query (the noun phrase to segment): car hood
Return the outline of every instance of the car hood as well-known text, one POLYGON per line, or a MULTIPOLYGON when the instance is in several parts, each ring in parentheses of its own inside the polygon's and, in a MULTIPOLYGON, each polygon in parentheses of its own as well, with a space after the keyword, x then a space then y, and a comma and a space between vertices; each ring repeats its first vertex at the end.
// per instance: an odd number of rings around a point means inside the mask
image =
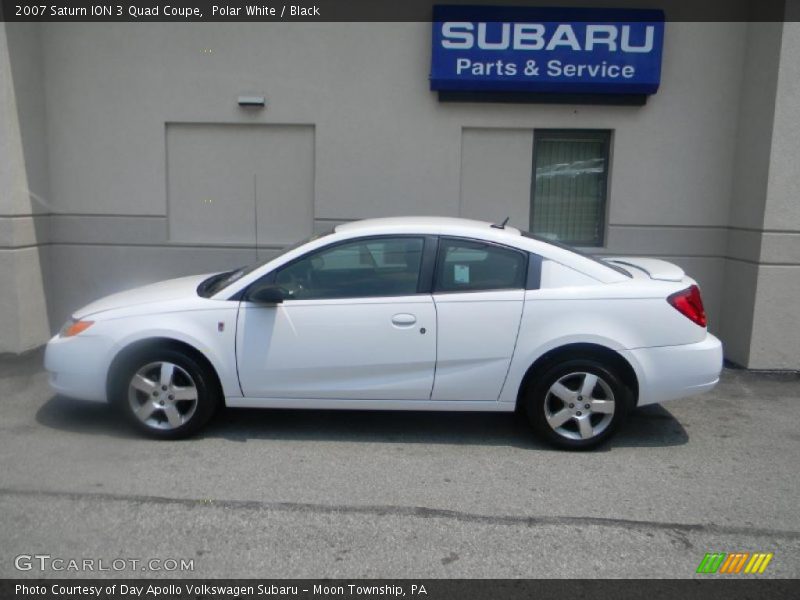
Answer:
POLYGON ((78 310, 73 314, 74 318, 79 319, 94 314, 110 310, 145 304, 155 303, 196 296, 198 284, 213 274, 209 273, 167 280, 143 286, 106 296, 89 304, 78 310))

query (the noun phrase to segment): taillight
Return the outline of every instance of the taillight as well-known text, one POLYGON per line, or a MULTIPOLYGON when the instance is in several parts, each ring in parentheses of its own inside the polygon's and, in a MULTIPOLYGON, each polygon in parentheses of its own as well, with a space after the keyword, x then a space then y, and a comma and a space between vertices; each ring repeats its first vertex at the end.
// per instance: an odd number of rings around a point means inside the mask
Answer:
POLYGON ((672 294, 666 299, 670 304, 682 314, 701 327, 706 327, 707 321, 701 296, 700 291, 697 285, 693 285, 688 288, 672 294))

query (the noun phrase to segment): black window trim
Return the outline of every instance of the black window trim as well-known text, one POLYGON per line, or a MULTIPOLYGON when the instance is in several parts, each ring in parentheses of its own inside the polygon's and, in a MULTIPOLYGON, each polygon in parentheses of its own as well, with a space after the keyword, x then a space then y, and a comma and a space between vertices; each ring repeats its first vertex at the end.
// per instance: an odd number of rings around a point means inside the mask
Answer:
MULTIPOLYGON (((396 234, 380 234, 357 237, 340 240, 312 250, 281 265, 264 275, 230 298, 230 300, 245 300, 249 289, 258 284, 271 284, 275 283, 278 271, 288 267, 315 254, 348 244, 374 240, 406 238, 422 239, 423 243, 422 255, 418 277, 417 291, 413 295, 431 294, 435 271, 433 263, 437 252, 438 242, 436 236, 424 234, 404 233, 396 234)), ((331 300, 352 300, 368 298, 390 298, 395 296, 376 295, 374 296, 349 296, 333 298, 321 298, 307 299, 324 301, 331 300)))
POLYGON ((538 290, 541 286, 541 275, 543 258, 540 255, 532 253, 528 253, 528 264, 526 284, 526 290, 538 290))
POLYGON ((439 236, 435 235, 425 235, 425 241, 420 275, 418 283, 418 293, 432 295, 436 276, 436 266, 439 244, 439 236))
POLYGON ((538 289, 541 269, 541 257, 516 247, 484 239, 462 236, 441 235, 438 239, 436 254, 436 261, 431 289, 431 294, 452 294, 481 293, 516 290, 538 289), (518 253, 526 261, 523 269, 526 274, 522 287, 463 290, 437 290, 437 279, 441 266, 441 254, 439 250, 444 242, 448 240, 458 242, 470 242, 499 248, 518 253), (531 263, 538 263, 538 268, 535 264, 532 270, 531 263), (536 285, 532 289, 531 285, 536 285))

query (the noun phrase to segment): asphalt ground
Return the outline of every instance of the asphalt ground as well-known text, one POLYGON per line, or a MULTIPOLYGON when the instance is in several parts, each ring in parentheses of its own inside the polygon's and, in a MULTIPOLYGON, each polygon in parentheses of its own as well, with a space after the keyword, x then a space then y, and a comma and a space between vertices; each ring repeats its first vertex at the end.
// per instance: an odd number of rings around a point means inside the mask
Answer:
POLYGON ((75 402, 51 394, 39 353, 0 359, 0 577, 106 577, 411 578, 740 577, 744 575, 695 575, 706 552, 772 552, 774 557, 762 577, 800 577, 800 376, 795 373, 768 374, 726 369, 719 387, 705 396, 636 410, 616 439, 592 453, 556 452, 536 440, 521 419, 509 414, 223 410, 199 438, 175 443, 141 439, 120 424, 104 406, 75 402), (14 568, 16 556, 37 554, 66 559, 141 561, 122 570, 80 572, 14 568), (168 559, 192 561, 192 571, 164 571, 168 559), (160 560, 160 572, 141 567, 151 559, 160 560))

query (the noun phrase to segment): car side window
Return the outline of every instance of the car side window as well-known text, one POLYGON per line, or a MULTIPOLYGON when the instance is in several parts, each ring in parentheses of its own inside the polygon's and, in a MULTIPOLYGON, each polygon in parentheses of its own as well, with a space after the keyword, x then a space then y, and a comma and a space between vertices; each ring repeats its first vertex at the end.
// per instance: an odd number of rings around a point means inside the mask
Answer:
POLYGON ((365 239, 336 245, 310 254, 278 270, 275 279, 275 284, 283 290, 288 299, 324 299, 411 295, 417 293, 424 240, 416 237, 387 237, 365 239))
POLYGON ((521 289, 525 287, 527 260, 523 253, 491 244, 473 241, 442 238, 439 244, 435 291, 439 292, 480 291, 506 289, 521 289))

